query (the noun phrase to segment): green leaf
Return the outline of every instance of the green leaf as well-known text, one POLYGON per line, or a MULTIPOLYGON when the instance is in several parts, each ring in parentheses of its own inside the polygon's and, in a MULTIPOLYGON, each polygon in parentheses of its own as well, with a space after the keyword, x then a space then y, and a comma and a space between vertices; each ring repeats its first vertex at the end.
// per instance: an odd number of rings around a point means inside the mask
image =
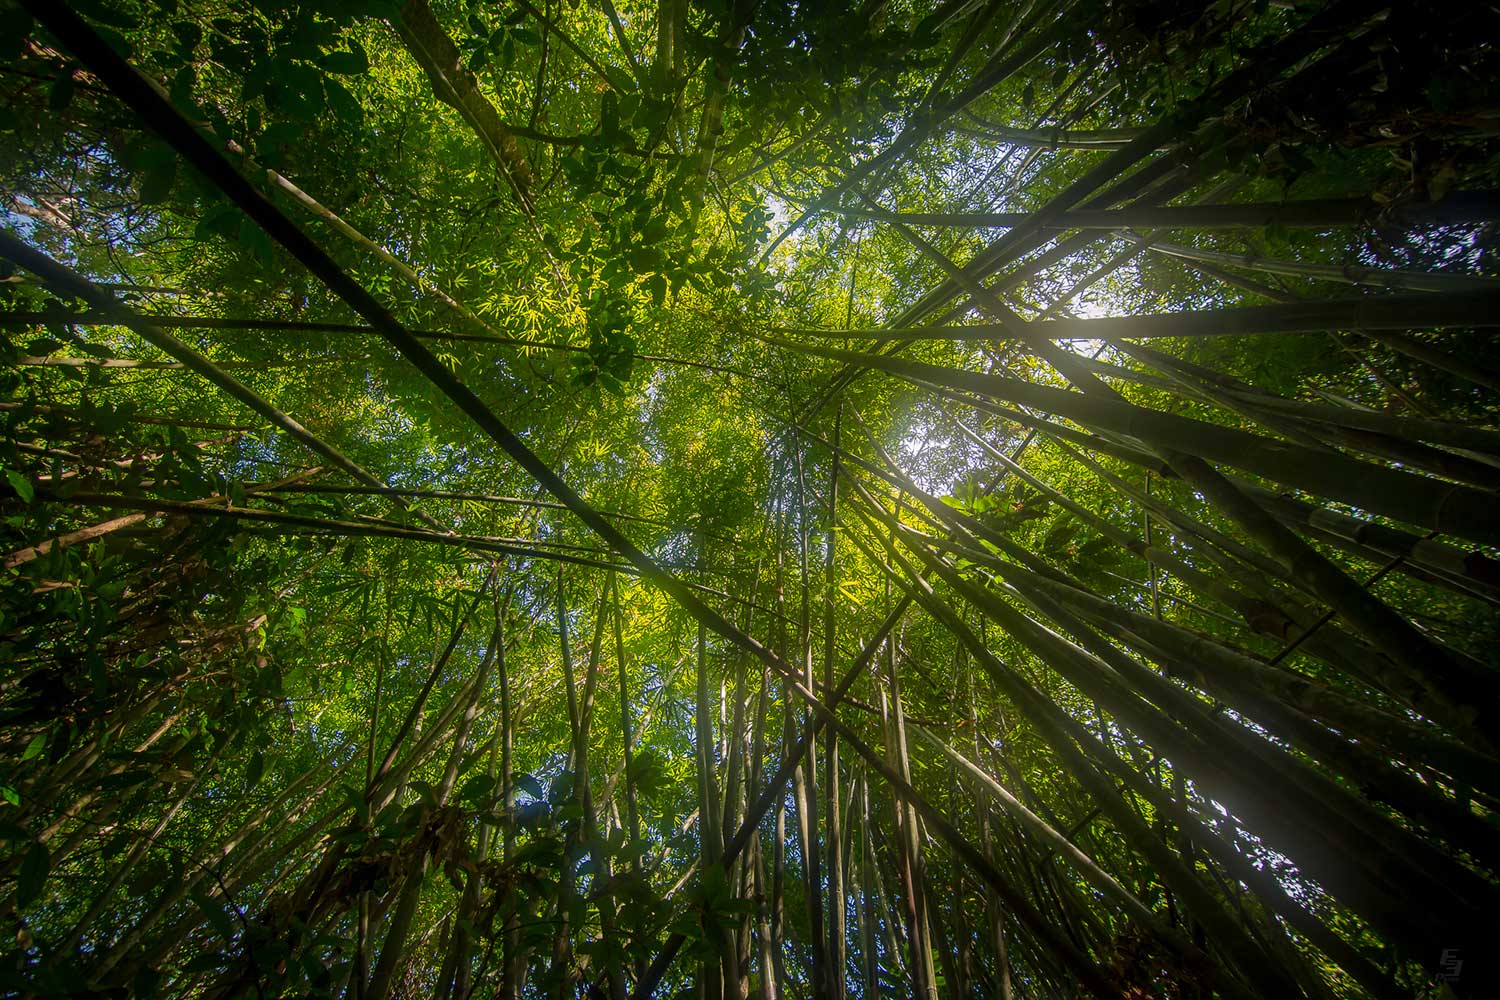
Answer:
POLYGON ((72 101, 75 90, 75 84, 71 72, 66 72, 54 81, 48 92, 48 109, 55 112, 65 110, 72 101))
POLYGON ((350 125, 360 125, 363 121, 365 111, 359 102, 342 83, 330 78, 324 80, 324 87, 329 106, 340 120, 350 125))
POLYGON ((256 223, 247 217, 242 220, 237 233, 239 242, 246 247, 259 262, 268 269, 274 267, 275 261, 273 245, 269 235, 256 223))
POLYGON ((703 931, 700 921, 691 913, 682 913, 673 918, 664 929, 670 933, 679 934, 689 941, 697 941, 702 939, 703 931))
POLYGON ((536 777, 527 773, 520 773, 513 778, 513 785, 537 799, 544 799, 546 793, 543 785, 536 777))
POLYGON ((247 765, 245 775, 246 791, 254 789, 258 784, 263 776, 265 764, 265 756, 263 751, 257 750, 247 765))
POLYGON ((7 469, 4 474, 8 482, 22 501, 29 504, 34 498, 34 486, 30 480, 14 470, 7 469))
POLYGON ((134 14, 102 0, 70 0, 71 5, 77 12, 94 21, 120 28, 133 29, 139 27, 139 20, 134 14))
POLYGON ((31 760, 39 755, 46 746, 47 733, 43 732, 36 735, 28 744, 21 757, 23 761, 31 760))
POLYGON ((194 229, 194 239, 207 242, 216 236, 229 237, 237 233, 240 222, 240 211, 234 204, 223 203, 216 206, 200 219, 194 229))
POLYGON ((663 262, 661 254, 654 247, 646 246, 637 246, 627 252, 627 260, 632 269, 638 273, 646 273, 659 270, 663 262))
POLYGON ((0 797, 12 806, 19 806, 21 801, 19 794, 16 789, 8 785, 0 785, 0 797))
POLYGON ((633 92, 636 88, 636 82, 630 74, 613 66, 604 66, 604 73, 614 87, 619 91, 626 94, 633 92))
POLYGON ((165 200, 170 193, 176 178, 177 164, 175 156, 168 156, 145 171, 140 180, 140 198, 143 204, 154 204, 165 200))
POLYGON ((203 31, 199 25, 191 21, 180 21, 172 24, 171 29, 177 39, 179 50, 185 54, 190 54, 201 43, 203 36, 203 31))
POLYGON ((18 873, 18 885, 16 893, 16 906, 23 909, 40 896, 51 869, 51 857, 45 846, 39 842, 34 842, 28 850, 23 860, 18 873))
POLYGON ((227 943, 233 943, 235 932, 234 922, 219 901, 195 888, 189 891, 189 898, 202 913, 209 923, 227 943))
POLYGON ((343 75, 356 75, 366 73, 369 69, 369 61, 364 51, 355 43, 351 43, 351 49, 347 51, 337 51, 323 54, 318 61, 319 65, 328 72, 343 75))
POLYGON ((186 114, 196 115, 197 111, 193 95, 197 82, 195 69, 191 63, 182 67, 173 77, 169 90, 169 98, 175 107, 186 114))
POLYGON ((494 787, 495 781, 489 774, 479 774, 468 779, 462 787, 459 796, 460 801, 471 804, 475 804, 488 797, 494 787))

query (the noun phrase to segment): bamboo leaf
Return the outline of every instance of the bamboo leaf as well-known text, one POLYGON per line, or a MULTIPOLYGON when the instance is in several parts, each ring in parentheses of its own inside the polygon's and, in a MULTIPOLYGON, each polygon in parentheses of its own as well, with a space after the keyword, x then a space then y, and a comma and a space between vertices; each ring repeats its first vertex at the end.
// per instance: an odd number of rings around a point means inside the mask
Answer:
POLYGON ((17 877, 16 905, 24 909, 40 898, 51 870, 52 859, 45 845, 34 841, 27 849, 20 866, 17 877))
POLYGON ((263 775, 265 766, 265 755, 263 751, 257 750, 252 756, 246 767, 244 780, 247 791, 252 790, 258 785, 263 775))
POLYGON ((30 480, 15 470, 5 469, 5 476, 11 487, 24 503, 31 503, 35 495, 34 487, 30 480))

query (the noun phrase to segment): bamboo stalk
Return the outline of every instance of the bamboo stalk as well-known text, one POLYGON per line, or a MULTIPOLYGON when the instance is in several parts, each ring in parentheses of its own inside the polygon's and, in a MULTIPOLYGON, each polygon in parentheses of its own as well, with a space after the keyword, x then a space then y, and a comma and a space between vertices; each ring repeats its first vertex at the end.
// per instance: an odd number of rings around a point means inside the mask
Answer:
MULTIPOLYGON (((1498 279, 1476 275, 1377 268, 1354 265, 1322 264, 1264 258, 1246 254, 1233 254, 1157 241, 1148 247, 1152 252, 1191 261, 1234 266, 1261 273, 1334 281, 1363 286, 1433 292, 1457 292, 1493 287, 1498 279)), ((1134 241, 1141 238, 1128 234, 1121 234, 1134 241)))
MULTIPOLYGON (((1220 230, 1259 229, 1274 226, 1289 228, 1357 227, 1371 224, 1408 226, 1443 225, 1496 221, 1500 214, 1493 192, 1451 192, 1437 202, 1419 202, 1390 208, 1366 198, 1316 199, 1275 203, 1214 203, 1177 206, 1137 205, 1116 209, 1072 209, 1062 212, 1048 228, 1057 230, 1188 229, 1220 230)), ((889 212, 840 208, 843 215, 880 219, 888 217, 907 225, 976 228, 1012 228, 1024 222, 1031 212, 889 212)), ((1239 255, 1197 256, 1195 248, 1184 248, 1191 259, 1212 261, 1239 255)), ((1107 148, 1118 149, 1125 145, 1121 141, 1107 148)))
MULTIPOLYGON (((317 455, 367 486, 385 487, 384 483, 275 407, 253 390, 189 347, 122 304, 112 295, 9 234, 0 233, 0 255, 35 273, 60 292, 78 297, 132 331, 300 442, 317 455)), ((435 528, 440 527, 423 513, 411 511, 435 528)))
MULTIPOLYGON (((1004 615, 1002 620, 1007 622, 1009 628, 1020 629, 1020 635, 1024 636, 1028 634, 1028 630, 1036 627, 1026 625, 1024 619, 1008 614, 1003 605, 993 601, 968 585, 939 563, 936 567, 945 580, 971 600, 978 601, 988 611, 1004 615)), ((1373 899, 1365 905, 1375 908, 1371 911, 1372 917, 1378 916, 1388 924, 1393 933, 1425 933, 1417 929, 1420 922, 1411 922, 1406 919, 1407 910, 1392 903, 1382 904, 1373 899), (1404 925, 1404 930, 1400 931, 1395 930, 1398 925, 1404 925)), ((1429 915, 1427 919, 1444 919, 1438 915, 1444 913, 1451 914, 1453 906, 1462 906, 1458 902, 1458 895, 1440 905, 1435 902, 1429 903, 1425 912, 1429 915)), ((1352 902, 1361 898, 1361 888, 1374 888, 1370 885, 1362 886, 1347 884, 1340 889, 1341 897, 1352 902)), ((1408 842, 1401 847, 1403 857, 1414 860, 1423 853, 1414 843, 1408 842), (1415 855, 1407 852, 1416 851, 1415 855)), ((1067 654, 1065 648, 1054 644, 1054 650, 1064 658, 1052 656, 1048 659, 1056 665, 1062 666, 1072 654, 1067 654)), ((1325 792, 1323 797, 1309 798, 1304 801, 1322 810, 1327 805, 1328 800, 1325 792)), ((1437 864, 1441 867, 1447 862, 1430 852, 1426 852, 1424 864, 1437 864)), ((1459 880, 1468 882, 1468 888, 1458 890, 1457 883, 1450 883, 1456 893, 1467 893, 1474 888, 1475 882, 1460 875, 1459 880)), ((1175 718, 1186 719, 1183 706, 1179 704, 1173 708, 1175 718)), ((1343 812, 1335 813, 1324 811, 1327 818, 1343 822, 1343 812)), ((1170 733, 1164 729, 1155 733, 1152 739, 1160 741, 1168 737, 1170 733)), ((1289 827, 1283 831, 1296 836, 1302 833, 1302 827, 1289 827)), ((1058 608, 1048 607, 1048 613, 1056 620, 1061 620, 1058 608)), ((1377 866, 1370 871, 1381 873, 1376 877, 1381 877, 1388 873, 1388 868, 1377 866)), ((1263 822, 1279 814, 1275 812, 1267 813, 1257 808, 1262 814, 1263 822)), ((1404 898, 1404 907, 1412 907, 1415 903, 1408 893, 1404 898)), ((1241 798, 1237 800, 1242 808, 1246 808, 1253 800, 1241 798)), ((1100 647, 1095 651, 1100 655, 1110 657, 1107 647, 1100 647)), ((1325 870, 1325 877, 1338 881, 1332 874, 1339 869, 1325 870)), ((1139 680, 1147 680, 1147 674, 1136 671, 1133 675, 1139 680)), ((1111 657, 1111 664, 1118 666, 1124 662, 1117 657, 1111 657)), ((1171 752, 1181 755, 1181 750, 1170 750, 1170 743, 1160 743, 1171 752)), ((1036 633, 1044 645, 1053 641, 1043 638, 1041 632, 1036 633)), ((1385 843, 1390 843, 1390 837, 1394 836, 1394 831, 1387 831, 1385 843)), ((1353 832, 1353 828, 1345 825, 1345 835, 1353 832)), ((1352 803, 1346 803, 1339 809, 1347 809, 1352 803)), ((1144 721, 1145 716, 1138 716, 1137 723, 1144 721)), ((1367 842, 1373 847, 1378 841, 1371 840, 1367 842)), ((1398 863, 1391 859, 1381 864, 1398 863)), ((1360 855, 1362 861, 1370 855, 1360 855)), ((1372 816, 1366 813, 1366 821, 1372 816)), ((1076 678, 1082 684, 1082 677, 1076 678)), ((1200 763, 1207 764, 1206 758, 1200 763)), ((1282 783, 1281 788, 1289 787, 1282 783)), ((1419 880, 1425 876, 1418 876, 1419 880)))

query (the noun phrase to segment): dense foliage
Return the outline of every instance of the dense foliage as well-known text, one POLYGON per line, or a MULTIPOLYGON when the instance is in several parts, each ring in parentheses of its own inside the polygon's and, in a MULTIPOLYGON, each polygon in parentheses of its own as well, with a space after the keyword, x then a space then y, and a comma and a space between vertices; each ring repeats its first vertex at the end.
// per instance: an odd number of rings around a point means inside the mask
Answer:
POLYGON ((629 997, 1482 997, 1500 980, 1492 942, 1500 923, 1500 491, 1497 66, 1488 11, 1340 2, 622 0, 0 0, 0 556, 0 992, 16 996, 629 997))

